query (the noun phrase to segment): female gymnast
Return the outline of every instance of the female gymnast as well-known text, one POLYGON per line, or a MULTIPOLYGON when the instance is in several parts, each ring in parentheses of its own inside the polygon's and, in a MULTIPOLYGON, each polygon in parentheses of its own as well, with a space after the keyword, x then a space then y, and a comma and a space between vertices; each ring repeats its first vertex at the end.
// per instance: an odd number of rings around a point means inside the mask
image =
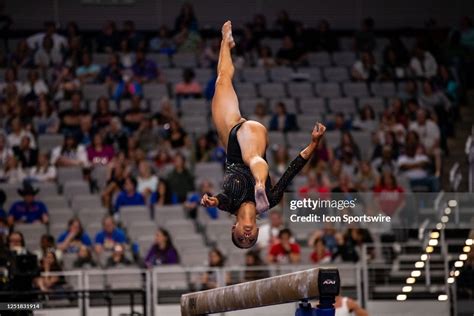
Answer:
POLYGON ((310 143, 291 163, 276 185, 272 187, 268 172, 269 168, 265 158, 265 154, 268 143, 267 130, 263 125, 255 121, 247 120, 241 117, 237 96, 232 85, 234 70, 231 55, 231 50, 235 45, 232 33, 231 21, 226 21, 222 28, 222 38, 217 69, 218 74, 214 96, 212 102, 212 117, 220 139, 227 149, 227 158, 223 186, 223 191, 215 196, 204 195, 201 200, 202 205, 208 207, 217 207, 236 216, 236 222, 232 227, 232 241, 238 248, 250 248, 256 243, 258 235, 258 228, 256 224, 256 217, 279 203, 287 186, 304 166, 315 150, 326 129, 322 124, 317 123, 312 131, 310 143))

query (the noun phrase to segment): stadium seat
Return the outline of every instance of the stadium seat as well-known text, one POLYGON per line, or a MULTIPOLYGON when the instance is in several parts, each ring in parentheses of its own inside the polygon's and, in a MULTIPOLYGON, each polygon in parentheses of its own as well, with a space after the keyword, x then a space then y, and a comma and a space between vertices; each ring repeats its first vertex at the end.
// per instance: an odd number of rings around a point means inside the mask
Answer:
POLYGON ((107 86, 103 84, 85 84, 82 89, 83 94, 87 100, 94 100, 99 98, 103 96, 108 96, 109 94, 107 88, 107 86))
POLYGON ((339 47, 341 51, 353 51, 354 49, 354 38, 352 37, 343 37, 339 38, 339 47))
POLYGON ((321 116, 310 115, 312 116, 304 115, 298 115, 297 119, 300 130, 311 132, 317 121, 321 122, 323 120, 321 116))
POLYGON ((208 123, 207 116, 184 116, 180 119, 181 123, 185 128, 187 132, 197 135, 205 134, 209 129, 208 123))
POLYGON ((133 240, 137 240, 142 236, 152 236, 154 237, 157 230, 157 225, 153 222, 149 220, 143 221, 133 220, 133 221, 127 224, 127 233, 130 237, 133 240))
POLYGON ((242 78, 245 82, 262 83, 266 83, 268 80, 267 71, 263 68, 253 68, 245 67, 247 68, 243 68, 241 72, 242 78))
POLYGON ((292 82, 287 85, 290 97, 295 98, 310 98, 314 96, 314 93, 312 84, 308 82, 302 82, 298 83, 292 82))
POLYGON ((187 266, 191 267, 196 266, 203 266, 207 264, 208 262, 208 255, 206 249, 207 248, 200 248, 198 249, 189 249, 185 252, 181 254, 181 263, 183 266, 187 266))
POLYGON ((156 283, 159 290, 175 290, 179 289, 183 290, 188 288, 188 284, 187 280, 186 271, 182 267, 178 266, 162 266, 154 270, 157 272, 157 277, 158 279, 156 283))
POLYGON ((394 83, 392 82, 375 82, 370 85, 370 86, 372 94, 377 97, 384 97, 388 98, 395 97, 397 94, 396 87, 394 83))
POLYGON ((195 75, 195 80, 198 82, 205 88, 207 84, 215 75, 215 73, 213 69, 209 68, 196 68, 194 69, 195 75))
POLYGON ((207 116, 209 112, 209 106, 205 99, 185 99, 181 100, 181 111, 184 116, 207 116))
POLYGON ((161 71, 165 80, 172 85, 171 88, 172 94, 174 94, 174 84, 175 84, 182 81, 182 78, 183 70, 179 68, 165 68, 161 69, 161 71))
POLYGON ((42 198, 41 199, 45 204, 50 210, 57 209, 68 209, 69 207, 67 200, 61 195, 53 195, 55 196, 50 196, 42 198))
MULTIPOLYGON (((58 111, 60 112, 71 109, 72 107, 72 102, 69 100, 63 100, 59 102, 58 107, 58 111)), ((81 101, 81 109, 87 109, 87 104, 85 101, 81 101)))
POLYGON ((257 96, 257 90, 255 84, 251 82, 237 82, 233 85, 239 98, 245 99, 250 98, 256 98, 257 96))
POLYGON ((312 53, 308 54, 308 60, 310 65, 313 66, 322 67, 326 67, 331 66, 331 58, 328 52, 318 52, 316 53, 312 53))
POLYGON ((355 142, 358 144, 362 158, 362 159, 366 160, 370 160, 370 159, 372 152, 372 136, 370 132, 359 131, 358 131, 351 132, 355 142))
POLYGON ((196 177, 203 177, 222 178, 223 176, 223 168, 221 164, 217 162, 200 162, 195 165, 195 168, 194 172, 196 177))
POLYGON ((123 225, 128 225, 129 223, 141 221, 141 222, 150 221, 150 211, 148 207, 144 206, 122 206, 119 211, 120 216, 120 220, 123 225))
POLYGON ((339 84, 337 83, 331 82, 333 83, 317 83, 316 86, 316 92, 319 97, 328 98, 333 98, 340 97, 341 95, 341 90, 339 84))
POLYGON ((189 68, 193 68, 197 67, 197 59, 196 54, 192 53, 175 53, 172 57, 172 62, 175 67, 189 68))
POLYGON ((358 105, 361 110, 365 105, 369 105, 373 108, 376 115, 380 115, 385 109, 385 101, 383 98, 375 97, 371 97, 367 98, 359 98, 358 101, 358 105))
POLYGON ((307 68, 299 68, 298 70, 298 74, 301 78, 302 79, 310 80, 312 82, 319 82, 323 81, 322 78, 322 76, 321 69, 317 67, 311 67, 307 68))
POLYGON ((56 196, 58 193, 58 188, 56 183, 52 182, 39 182, 34 185, 40 190, 37 196, 40 199, 46 198, 52 196, 56 196))
POLYGON ((83 209, 85 208, 79 209, 76 213, 77 215, 80 219, 83 225, 86 227, 95 222, 101 221, 104 216, 108 214, 108 212, 105 208, 101 207, 95 207, 97 208, 89 209, 90 208, 83 209))
POLYGON ((281 83, 261 83, 259 87, 260 95, 261 97, 268 98, 283 98, 287 96, 284 85, 281 83))
POLYGON ((336 66, 349 67, 353 65, 356 61, 356 54, 350 51, 338 51, 340 52, 335 52, 332 54, 332 58, 333 62, 336 66))
POLYGON ((64 140, 64 136, 60 134, 42 134, 38 136, 38 148, 40 152, 44 153, 48 153, 54 148, 62 145, 64 140))
POLYGON ((289 141, 288 145, 293 148, 302 148, 308 144, 310 135, 309 136, 308 131, 303 131, 299 132, 292 132, 288 133, 287 138, 289 141))
POLYGON ((90 185, 86 182, 82 180, 70 180, 66 182, 64 182, 62 191, 64 195, 67 200, 71 200, 74 196, 91 194, 90 193, 90 185))
POLYGON ((62 186, 65 182, 70 181, 76 181, 83 178, 83 173, 82 168, 78 167, 61 167, 57 168, 57 180, 59 185, 62 186))
POLYGON ((155 205, 154 208, 154 216, 155 222, 159 225, 163 225, 166 221, 180 219, 185 219, 185 215, 184 210, 182 205, 169 205, 161 206, 155 205))
MULTIPOLYGON (((131 100, 127 99, 122 99, 119 104, 118 107, 122 113, 130 109, 132 104, 131 100)), ((148 104, 146 100, 144 98, 140 103, 140 109, 145 111, 149 109, 148 104)))
POLYGON ((294 72, 294 70, 288 67, 272 67, 274 68, 270 68, 269 73, 271 81, 276 82, 287 82, 292 80, 292 76, 294 72))
POLYGON ((245 115, 251 115, 254 113, 256 105, 259 103, 261 103, 265 105, 266 107, 266 103, 265 99, 261 98, 253 98, 249 99, 242 99, 239 101, 239 105, 241 112, 245 115))
POLYGON ((269 142, 271 144, 278 144, 282 145, 286 143, 285 135, 281 132, 275 131, 270 131, 268 132, 269 142))
POLYGON ((45 225, 41 223, 25 224, 15 224, 15 230, 19 231, 23 234, 25 241, 27 249, 38 249, 40 246, 40 240, 42 235, 46 234, 47 230, 45 225))
POLYGON ((171 60, 169 56, 169 55, 157 53, 149 53, 147 56, 147 58, 152 60, 153 61, 157 64, 159 68, 167 68, 171 66, 171 60))
POLYGON ((357 111, 355 102, 353 98, 345 97, 347 98, 337 98, 329 99, 329 108, 332 113, 336 113, 340 112, 346 115, 353 115, 357 113, 357 111))
POLYGON ((344 82, 350 80, 350 78, 348 70, 346 67, 339 66, 337 67, 328 67, 323 69, 325 79, 330 82, 344 82))
POLYGON ((343 88, 344 94, 348 97, 368 97, 369 95, 368 89, 366 84, 365 83, 357 82, 346 82, 348 83, 343 83, 343 88))
POLYGON ((106 53, 96 53, 92 55, 92 60, 94 64, 97 64, 103 66, 107 65, 109 63, 110 55, 106 53))
MULTIPOLYGON (((48 211, 50 225, 61 225, 63 231, 66 227, 66 223, 74 216, 74 214, 70 209, 66 208, 65 209, 49 208, 48 211)), ((57 237, 56 235, 53 236, 57 237)))
POLYGON ((150 83, 148 83, 143 85, 143 94, 145 98, 154 99, 161 99, 164 97, 169 97, 169 95, 168 88, 166 84, 150 83))
POLYGON ((126 267, 128 268, 119 268, 111 269, 107 270, 106 277, 106 282, 108 286, 112 289, 140 289, 144 288, 144 281, 143 274, 142 270, 126 267))
POLYGON ((99 195, 94 195, 88 194, 84 195, 76 194, 72 196, 71 206, 73 210, 73 211, 77 212, 82 209, 93 209, 102 208, 102 203, 99 195))
POLYGON ((322 98, 305 98, 300 100, 300 102, 299 107, 302 114, 309 115, 322 115, 327 113, 326 105, 326 101, 322 98))

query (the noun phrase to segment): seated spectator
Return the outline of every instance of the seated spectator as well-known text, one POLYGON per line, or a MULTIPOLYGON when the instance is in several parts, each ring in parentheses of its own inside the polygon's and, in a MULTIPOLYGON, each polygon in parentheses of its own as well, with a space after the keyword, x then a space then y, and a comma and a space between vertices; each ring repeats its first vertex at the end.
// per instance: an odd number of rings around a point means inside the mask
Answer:
POLYGON ((25 171, 22 169, 20 164, 18 160, 13 156, 9 156, 6 162, 3 167, 4 168, 0 170, 0 182, 13 183, 13 184, 18 183, 20 183, 25 179, 26 175, 25 171))
POLYGON ((67 100, 71 99, 74 93, 78 93, 81 86, 81 81, 76 77, 72 67, 64 66, 59 70, 55 80, 52 85, 54 94, 54 100, 67 100))
POLYGON ((78 144, 76 138, 71 134, 66 134, 64 140, 63 145, 55 147, 52 151, 51 158, 51 164, 60 167, 71 167, 76 166, 83 167, 87 167, 89 164, 87 157, 87 153, 85 147, 82 145, 78 144))
POLYGON ((1 133, 0 134, 0 169, 3 169, 9 158, 9 157, 13 157, 13 152, 9 146, 8 147, 6 136, 5 138, 5 134, 1 133))
POLYGON ((376 117, 375 113, 373 109, 370 105, 366 104, 359 112, 359 117, 356 118, 352 123, 352 127, 356 130, 360 130, 370 132, 375 132, 380 124, 376 117))
POLYGON ((124 184, 125 179, 128 175, 129 171, 126 166, 125 160, 120 158, 124 156, 122 153, 119 157, 114 159, 109 165, 106 185, 104 189, 101 194, 102 201, 104 205, 107 209, 112 210, 112 197, 119 193, 124 184))
POLYGON ((287 10, 279 10, 277 14, 274 27, 280 34, 289 34, 293 35, 295 30, 295 26, 296 22, 291 19, 287 10))
POLYGON ((273 244, 270 249, 268 256, 268 263, 288 264, 289 263, 296 264, 300 263, 300 248, 298 244, 291 241, 292 237, 292 232, 288 229, 282 229, 279 233, 278 237, 279 241, 273 244))
POLYGON ((361 156, 359 147, 355 141, 351 133, 347 131, 341 133, 341 139, 340 144, 335 150, 335 155, 336 159, 342 159, 345 151, 351 151, 354 157, 359 161, 361 156))
POLYGON ((356 81, 363 81, 370 82, 375 81, 378 75, 379 70, 376 64, 375 58, 371 52, 364 52, 360 54, 360 59, 353 64, 351 71, 352 79, 356 81))
MULTIPOLYGON (((217 272, 213 270, 210 270, 202 274, 201 281, 201 289, 204 290, 216 288, 219 286, 217 278, 217 272)), ((221 251, 216 248, 212 248, 209 253, 209 268, 220 268, 224 267, 226 259, 221 251)), ((230 274, 226 273, 226 285, 230 278, 230 274)))
MULTIPOLYGON (((199 188, 199 192, 194 192, 188 196, 187 200, 184 203, 184 207, 186 211, 190 218, 195 219, 197 218, 197 214, 200 206, 201 198, 204 194, 208 194, 210 196, 214 196, 215 190, 212 182, 208 180, 203 180, 200 184, 199 188)), ((218 219, 219 213, 217 207, 206 207, 206 211, 208 216, 212 219, 218 219)))
POLYGON ((334 151, 327 143, 326 138, 322 138, 320 142, 319 141, 318 146, 313 154, 304 170, 310 170, 314 168, 320 167, 325 167, 326 165, 334 160, 334 151))
POLYGON ((335 227, 330 223, 326 223, 323 229, 321 230, 317 230, 312 234, 308 240, 308 245, 309 247, 313 247, 317 239, 320 239, 324 241, 324 245, 327 250, 332 254, 337 253, 338 247, 336 235, 337 235, 335 227))
POLYGON ((44 274, 34 279, 34 284, 39 290, 43 292, 58 291, 63 289, 66 282, 64 276, 60 276, 53 274, 48 274, 48 272, 62 272, 61 266, 53 251, 48 251, 45 255, 40 262, 40 272, 44 274))
POLYGON ((137 181, 135 178, 128 176, 130 177, 125 178, 122 190, 117 197, 115 204, 114 211, 119 212, 121 207, 126 206, 138 206, 145 205, 145 200, 142 194, 136 191, 137 189, 137 181))
POLYGON ((173 244, 171 237, 168 231, 160 227, 155 234, 155 239, 154 243, 149 250, 147 254, 145 259, 145 263, 146 267, 150 268, 156 266, 171 264, 179 264, 180 260, 178 253, 176 249, 173 244))
POLYGON ((433 85, 431 81, 427 80, 423 82, 423 88, 422 92, 419 97, 418 101, 419 101, 420 105, 431 110, 436 110, 440 113, 445 113, 450 108, 452 104, 443 91, 435 91, 433 85))
POLYGON ((92 242, 88 234, 84 230, 80 221, 78 217, 75 217, 69 220, 67 230, 60 234, 57 240, 58 245, 58 249, 66 253, 76 253, 80 251, 81 246, 92 247, 92 242))
POLYGON ((92 253, 91 248, 83 245, 81 245, 77 253, 77 257, 74 262, 73 264, 74 268, 83 269, 88 269, 96 267, 97 265, 92 256, 92 253))
POLYGON ((115 22, 110 20, 105 22, 100 33, 99 34, 96 39, 97 45, 97 51, 103 53, 109 53, 115 51, 119 48, 119 44, 120 40, 119 34, 116 28, 115 22))
POLYGON ((30 70, 28 73, 26 82, 24 82, 19 93, 26 101, 34 101, 38 99, 42 94, 46 94, 50 91, 48 87, 44 80, 40 78, 37 70, 30 70))
POLYGON ((337 37, 333 30, 331 30, 330 23, 326 20, 321 20, 318 25, 318 27, 314 36, 313 42, 311 45, 312 50, 319 51, 325 51, 332 52, 339 48, 337 37))
POLYGON ((185 158, 182 154, 178 153, 174 159, 174 166, 173 170, 169 173, 166 180, 168 184, 169 189, 172 195, 172 201, 175 203, 181 203, 185 201, 188 193, 194 191, 194 177, 189 170, 185 167, 185 158))
POLYGON ((325 175, 321 173, 317 173, 313 171, 310 171, 307 176, 308 180, 306 184, 300 187, 298 191, 300 197, 303 198, 314 197, 318 198, 325 199, 329 197, 329 193, 331 190, 329 179, 325 175))
POLYGON ((333 197, 334 198, 335 197, 339 199, 344 199, 348 200, 355 199, 355 193, 357 193, 357 189, 354 187, 351 176, 343 172, 342 172, 339 178, 339 181, 337 185, 332 189, 333 197))
POLYGON ((454 78, 453 73, 447 65, 440 65, 438 68, 438 74, 434 81, 437 88, 436 90, 444 91, 443 92, 454 105, 459 105, 460 92, 459 94, 460 87, 460 83, 454 78))
POLYGON ((342 150, 341 158, 342 168, 342 172, 346 174, 352 179, 354 179, 358 171, 358 167, 359 160, 355 157, 353 149, 349 146, 345 146, 342 150))
POLYGON ((190 140, 187 133, 182 126, 179 120, 172 120, 169 125, 169 128, 167 132, 166 139, 172 149, 180 149, 184 147, 189 147, 190 145, 190 140))
POLYGON ((270 47, 268 46, 261 46, 258 51, 258 55, 257 64, 258 67, 269 68, 273 67, 277 64, 274 58, 270 47))
POLYGON ((281 66, 298 65, 304 64, 306 61, 306 56, 304 52, 300 49, 296 47, 291 37, 287 35, 288 36, 284 36, 282 43, 282 47, 278 51, 276 55, 276 60, 277 64, 281 66))
POLYGON ((419 45, 415 49, 412 57, 410 61, 410 68, 413 73, 413 75, 419 78, 424 78, 429 79, 437 75, 437 71, 438 65, 435 59, 431 53, 419 45))
POLYGON ((92 143, 87 147, 87 153, 89 162, 93 165, 106 165, 112 160, 115 155, 115 151, 111 145, 104 144, 103 135, 98 131, 93 137, 92 143))
POLYGON ((156 175, 152 173, 151 166, 147 160, 143 160, 139 162, 138 166, 137 187, 137 191, 144 196, 146 201, 156 189, 158 186, 159 179, 156 175))
POLYGON ((326 248, 325 242, 323 238, 316 238, 313 243, 313 251, 310 256, 311 262, 315 264, 325 264, 331 262, 332 253, 326 248))
POLYGON ((7 238, 8 246, 8 250, 13 256, 18 255, 22 255, 31 254, 27 249, 24 237, 22 233, 18 231, 11 231, 7 238))
POLYGON ((121 122, 119 117, 113 117, 110 121, 110 125, 107 127, 105 137, 105 143, 112 146, 115 152, 126 152, 128 145, 128 133, 124 129, 121 122))
POLYGON ((131 20, 127 20, 123 22, 122 40, 123 39, 124 39, 128 41, 130 46, 132 50, 143 49, 145 46, 145 39, 142 33, 136 30, 135 23, 135 22, 131 20))
POLYGON ((405 153, 399 156, 397 163, 399 171, 401 175, 405 177, 409 180, 412 187, 420 185, 428 188, 430 192, 434 192, 438 191, 438 185, 436 180, 430 177, 428 172, 429 168, 430 161, 428 157, 422 152, 420 152, 415 144, 407 144, 405 148, 405 153))
POLYGON ((270 121, 269 126, 270 131, 279 131, 284 132, 295 131, 299 130, 295 114, 287 112, 285 104, 282 102, 278 102, 275 108, 275 111, 270 121))
POLYGON ((93 136, 95 134, 95 130, 92 121, 92 117, 89 115, 85 115, 80 118, 79 132, 78 130, 77 134, 77 138, 79 143, 85 146, 91 145, 93 136))
POLYGON ((26 40, 20 40, 16 46, 14 51, 11 55, 8 60, 12 67, 17 68, 28 68, 32 66, 33 66, 32 53, 28 45, 26 40))
POLYGON ((355 182, 357 190, 362 192, 366 192, 373 189, 377 183, 379 175, 373 168, 368 161, 361 161, 359 164, 358 171, 355 177, 355 182))
POLYGON ((203 89, 200 83, 195 80, 195 75, 194 71, 190 68, 183 69, 182 81, 175 84, 174 90, 176 96, 181 97, 198 97, 202 96, 203 89))
POLYGON ((179 31, 180 27, 184 25, 188 26, 190 30, 197 31, 198 29, 198 21, 195 14, 194 9, 191 3, 187 2, 181 6, 179 14, 176 18, 175 21, 174 27, 174 31, 179 31))
POLYGON ((35 50, 39 49, 42 45, 44 38, 48 36, 52 39, 53 43, 53 49, 57 51, 62 51, 68 47, 66 38, 58 33, 55 22, 51 21, 48 21, 43 24, 45 29, 43 32, 39 32, 27 38, 26 41, 27 44, 30 49, 35 50))
POLYGON ((94 246, 96 253, 100 254, 106 251, 112 251, 115 245, 120 245, 126 243, 126 236, 123 230, 117 227, 115 222, 112 216, 105 216, 102 222, 102 231, 98 232, 95 238, 95 246, 94 246))
POLYGON ((74 92, 71 97, 71 107, 60 112, 59 114, 61 121, 61 130, 64 134, 64 132, 78 132, 80 127, 80 121, 83 116, 88 115, 88 111, 83 108, 82 97, 79 92, 74 92))
POLYGON ((397 180, 394 174, 389 171, 385 171, 380 178, 379 182, 373 189, 374 195, 374 199, 377 204, 379 210, 380 210, 385 214, 389 216, 393 216, 404 204, 404 189, 398 185, 397 180))
POLYGON ((280 178, 286 170, 290 162, 289 150, 288 150, 287 146, 279 145, 274 145, 272 149, 273 163, 270 169, 271 174, 277 176, 275 177, 280 178))
POLYGON ((158 79, 158 69, 156 63, 150 59, 146 58, 145 52, 142 50, 137 50, 135 57, 135 62, 132 67, 133 75, 140 81, 138 82, 144 83, 158 79))
MULTIPOLYGON (((353 228, 349 228, 344 235, 336 235, 338 242, 338 252, 334 254, 333 258, 340 256, 343 262, 358 262, 360 259, 360 252, 361 254, 363 244, 371 244, 373 241, 369 231, 367 229, 353 228)), ((370 258, 373 256, 373 249, 368 248, 370 258)))
POLYGON ((264 262, 263 261, 260 256, 260 252, 257 250, 248 250, 245 255, 245 266, 251 268, 245 270, 244 279, 245 282, 259 280, 259 279, 268 278, 269 274, 264 262), (255 270, 256 267, 262 267, 262 270, 255 270))
POLYGON ((93 115, 93 121, 95 126, 100 129, 103 128, 108 127, 111 122, 112 118, 117 114, 110 110, 109 99, 103 96, 98 99, 97 98, 96 107, 96 111, 93 115))
POLYGON ((10 208, 8 216, 8 222, 10 226, 12 226, 17 223, 34 223, 39 222, 45 224, 49 222, 48 210, 45 204, 41 201, 35 200, 35 196, 40 190, 33 188, 28 182, 24 182, 22 188, 18 189, 18 194, 23 197, 23 201, 18 201, 14 202, 10 208))
POLYGON ((269 212, 268 220, 259 227, 259 233, 257 241, 257 245, 260 250, 267 252, 272 245, 278 242, 278 236, 280 232, 284 227, 283 218, 281 211, 274 209, 269 212))
POLYGON ((260 102, 256 104, 254 112, 249 118, 250 120, 254 120, 261 123, 263 125, 268 128, 270 124, 270 119, 272 118, 268 115, 266 106, 262 103, 261 104, 260 102))
POLYGON ((99 82, 107 84, 108 88, 113 88, 114 85, 122 81, 124 72, 124 66, 120 63, 120 59, 119 55, 115 53, 111 53, 109 56, 107 65, 103 66, 97 78, 99 82))
POLYGON ((348 121, 345 117, 343 112, 339 112, 334 115, 334 119, 335 120, 326 122, 327 129, 331 131, 342 131, 340 132, 346 131, 350 131, 352 127, 352 123, 350 119, 348 121))
POLYGON ((373 51, 376 46, 376 39, 375 35, 374 28, 375 23, 373 18, 368 17, 361 20, 361 29, 355 33, 354 39, 355 49, 358 51, 373 51))
POLYGON ((189 28, 189 25, 183 24, 179 26, 179 31, 174 37, 174 41, 176 45, 178 53, 196 53, 201 49, 202 40, 200 34, 195 30, 189 28))
POLYGON ((28 137, 30 141, 30 145, 32 148, 36 148, 36 142, 33 134, 26 127, 22 122, 19 116, 15 116, 11 121, 10 126, 11 124, 11 130, 7 137, 7 141, 9 148, 12 148, 21 144, 22 140, 24 137, 28 137))
POLYGON ((196 140, 195 144, 194 159, 195 163, 205 162, 209 162, 211 160, 212 148, 212 144, 208 136, 206 135, 202 135, 196 140))
POLYGON ((35 66, 45 69, 56 66, 60 65, 62 63, 63 57, 60 50, 53 49, 54 42, 53 44, 53 39, 49 36, 44 36, 42 43, 41 48, 38 49, 34 55, 34 62, 35 66))
POLYGON ((389 81, 400 80, 406 77, 405 65, 402 59, 402 56, 399 56, 396 49, 392 46, 390 44, 384 51, 383 57, 384 61, 380 71, 380 79, 389 81))
POLYGON ((372 165, 374 168, 378 173, 382 173, 386 171, 390 171, 395 173, 397 170, 397 158, 393 153, 392 147, 389 145, 384 145, 382 151, 382 155, 372 160, 372 165))
POLYGON ((38 156, 37 164, 31 167, 28 177, 28 181, 39 182, 52 182, 56 180, 57 172, 55 166, 51 165, 47 154, 41 152, 38 156))
POLYGON ((113 249, 113 251, 111 255, 107 260, 106 265, 107 268, 113 268, 117 267, 128 266, 132 264, 132 261, 127 258, 125 254, 125 249, 123 245, 121 244, 116 244, 113 249))
POLYGON ((402 101, 400 98, 396 98, 391 101, 390 107, 389 105, 389 110, 391 113, 395 118, 396 123, 403 125, 404 127, 408 126, 408 121, 407 110, 406 106, 402 101))
POLYGON ((19 145, 13 147, 13 152, 16 158, 19 162, 24 170, 27 170, 37 164, 38 156, 38 149, 32 148, 31 144, 31 140, 26 134, 21 140, 19 145))
POLYGON ((54 237, 50 235, 46 234, 45 234, 41 236, 40 241, 40 248, 34 252, 40 262, 49 252, 53 252, 58 262, 62 262, 62 250, 56 247, 56 245, 54 237))
POLYGON ((76 75, 83 84, 86 83, 93 83, 97 82, 97 79, 101 69, 99 65, 92 62, 92 56, 88 53, 84 53, 82 56, 82 64, 76 70, 76 75))
POLYGON ((163 54, 170 55, 174 54, 176 50, 176 47, 171 37, 171 33, 166 25, 161 25, 156 36, 150 39, 149 46, 151 51, 163 54))
POLYGON ((39 134, 55 134, 59 132, 60 121, 57 112, 53 107, 47 97, 41 97, 39 103, 38 110, 33 120, 33 124, 35 131, 39 134))
POLYGON ((128 130, 132 132, 136 131, 139 127, 141 123, 146 117, 147 111, 142 108, 142 99, 139 95, 134 95, 131 100, 131 107, 123 112, 122 116, 122 120, 124 125, 128 130))

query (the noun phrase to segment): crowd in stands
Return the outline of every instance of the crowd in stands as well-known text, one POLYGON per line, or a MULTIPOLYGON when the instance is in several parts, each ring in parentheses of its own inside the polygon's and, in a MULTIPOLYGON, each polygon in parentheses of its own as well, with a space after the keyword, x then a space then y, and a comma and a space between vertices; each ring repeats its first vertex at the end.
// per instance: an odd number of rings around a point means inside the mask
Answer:
MULTIPOLYGON (((37 251, 40 271, 61 271, 61 255, 68 253, 78 254, 73 267, 110 267, 134 265, 149 266, 180 263, 181 255, 172 243, 173 232, 160 228, 150 249, 139 250, 120 224, 120 208, 127 206, 158 206, 182 203, 190 218, 196 220, 201 193, 217 193, 217 184, 205 179, 197 184, 193 166, 205 162, 225 163, 225 151, 212 130, 195 136, 183 122, 183 99, 212 99, 220 39, 203 37, 191 5, 185 3, 173 27, 161 26, 155 35, 135 29, 134 21, 125 21, 120 31, 114 21, 108 21, 97 35, 84 34, 74 21, 61 30, 48 21, 43 31, 21 39, 0 57, 4 77, 0 84, 0 182, 17 186, 23 199, 1 209, 0 221, 3 247, 17 254, 28 253, 21 231, 15 229, 15 225, 33 223, 48 225, 48 206, 36 197, 35 183, 55 183, 59 168, 81 167, 83 180, 89 184, 91 193, 98 194, 109 214, 102 219, 102 230, 95 236, 89 235, 79 219, 72 216, 59 236, 44 235, 37 251), (196 79, 197 70, 190 67, 183 68, 181 81, 166 77, 169 59, 180 54, 193 54, 202 68, 213 69, 204 83, 196 79), (48 152, 39 146, 39 138, 45 135, 61 135, 63 142, 48 152), (167 84, 170 91, 158 99, 148 98, 146 87, 167 84), (103 94, 92 100, 87 90, 93 85, 104 87, 103 94), (92 172, 98 168, 106 168, 106 179, 95 179, 92 172), (93 58, 99 54, 107 54, 107 60, 100 63, 93 58)), ((442 157, 450 152, 445 139, 453 135, 462 93, 459 61, 474 50, 472 21, 466 17, 439 41, 426 29, 409 47, 396 36, 391 37, 384 47, 380 47, 374 21, 370 18, 364 19, 359 30, 353 34, 349 50, 358 56, 347 72, 347 81, 371 84, 389 82, 399 86, 381 109, 368 101, 358 106, 358 113, 350 115, 341 111, 322 116, 329 131, 341 132, 340 143, 333 144, 323 141, 303 172, 308 181, 294 189, 300 197, 345 192, 403 192, 407 190, 438 191, 441 185, 442 157), (371 133, 374 152, 364 153, 352 135, 359 130, 371 133)), ((311 69, 313 55, 322 52, 336 53, 343 47, 328 21, 321 21, 316 29, 308 28, 282 11, 272 25, 263 15, 257 15, 236 34, 235 64, 238 71, 253 66, 269 70, 280 67, 311 69), (276 52, 265 42, 270 33, 282 41, 276 52)), ((354 228, 340 233, 330 226, 309 237, 307 245, 300 245, 278 212, 271 212, 267 223, 260 228, 259 252, 253 249, 246 254, 246 266, 301 263, 301 246, 313 248, 310 259, 315 264, 337 260, 356 262, 360 259, 360 246, 373 240, 368 230, 354 228)), ((279 100, 271 110, 266 103, 256 103, 249 118, 262 122, 270 131, 287 133, 291 144, 291 132, 301 130, 298 113, 284 100, 279 100)), ((271 174, 277 180, 291 160, 291 147, 284 144, 272 144, 271 174)), ((60 287, 65 281, 59 277, 39 277, 34 281, 37 288, 44 290, 60 287)), ((209 255, 209 267, 223 266, 226 258, 219 249, 212 249, 209 255)), ((202 288, 213 288, 216 283, 215 276, 209 271, 202 276, 202 288)), ((214 208, 208 208, 205 215, 213 220, 223 216, 214 208)), ((244 276, 248 281, 265 275, 249 269, 244 276)))

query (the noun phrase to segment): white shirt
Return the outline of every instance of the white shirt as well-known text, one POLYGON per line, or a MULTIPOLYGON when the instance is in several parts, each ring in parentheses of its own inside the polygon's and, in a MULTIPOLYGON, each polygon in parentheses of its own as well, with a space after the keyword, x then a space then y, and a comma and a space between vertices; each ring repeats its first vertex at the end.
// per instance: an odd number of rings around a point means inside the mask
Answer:
POLYGON ((137 191, 143 194, 148 188, 151 192, 155 192, 157 188, 158 182, 158 177, 155 175, 153 175, 148 178, 137 177, 137 191))
POLYGON ((423 62, 421 62, 418 58, 414 57, 413 56, 410 62, 410 67, 416 76, 421 77, 429 78, 434 77, 437 73, 438 65, 435 59, 431 53, 429 52, 425 52, 423 62))
POLYGON ((3 169, 4 166, 7 161, 8 158, 13 155, 13 151, 9 148, 4 148, 4 149, 0 151, 0 169, 3 169))
MULTIPOLYGON (((42 33, 38 33, 31 36, 27 38, 27 44, 30 48, 34 50, 38 49, 42 47, 44 38, 46 35, 43 31, 42 33)), ((66 37, 63 36, 56 33, 52 35, 53 47, 54 50, 61 51, 62 48, 66 48, 68 47, 68 43, 66 37)))
POLYGON ((337 308, 336 307, 335 316, 350 316, 354 314, 350 311, 347 303, 348 299, 347 297, 343 297, 342 299, 341 306, 337 308))
POLYGON ((54 180, 56 179, 56 168, 53 166, 49 166, 45 169, 43 169, 39 170, 37 166, 33 166, 30 170, 30 178, 32 178, 38 181, 43 182, 54 180))
MULTIPOLYGON (((397 163, 399 168, 400 168, 404 165, 408 164, 412 164, 424 162, 426 163, 429 162, 428 156, 420 154, 418 154, 413 157, 408 157, 410 156, 404 155, 400 156, 397 163)), ((415 168, 417 169, 412 169, 400 172, 405 176, 405 177, 411 180, 420 179, 427 177, 428 175, 427 171, 423 168, 415 168)))
POLYGON ((21 139, 26 136, 30 139, 30 147, 32 148, 36 148, 36 144, 35 139, 32 133, 28 131, 22 130, 19 134, 11 133, 7 136, 7 141, 10 148, 12 148, 15 146, 19 146, 21 142, 21 139))
POLYGON ((49 89, 45 83, 42 79, 39 79, 32 84, 31 83, 31 82, 24 82, 21 88, 20 94, 24 96, 32 92, 33 92, 37 95, 44 93, 44 94, 48 93, 49 89))
MULTIPOLYGON (((70 153, 66 155, 69 159, 73 159, 76 160, 81 161, 83 166, 88 166, 89 164, 86 150, 84 146, 82 145, 78 145, 75 151, 70 153)), ((51 165, 55 165, 58 160, 63 154, 61 153, 62 149, 62 146, 58 146, 52 150, 51 157, 51 165)))
POLYGON ((271 239, 274 238, 278 237, 279 232, 282 227, 272 227, 270 223, 266 223, 261 225, 259 229, 259 233, 257 241, 259 248, 263 249, 267 249, 270 245, 271 239))
POLYGON ((440 132, 439 128, 436 123, 431 120, 426 120, 425 124, 421 125, 416 121, 411 123, 409 127, 410 130, 415 131, 419 135, 420 139, 424 146, 428 149, 432 148, 435 144, 440 138, 440 132))

